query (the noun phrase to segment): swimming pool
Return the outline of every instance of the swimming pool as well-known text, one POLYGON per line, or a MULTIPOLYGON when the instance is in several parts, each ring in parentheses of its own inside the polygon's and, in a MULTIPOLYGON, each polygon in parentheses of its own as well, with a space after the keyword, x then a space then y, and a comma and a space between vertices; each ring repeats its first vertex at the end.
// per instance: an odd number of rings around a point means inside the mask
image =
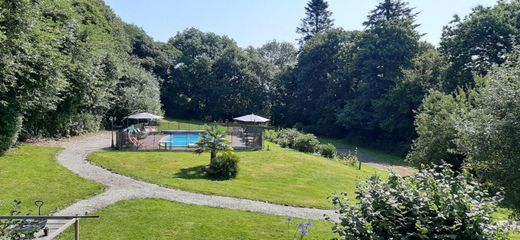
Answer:
POLYGON ((165 147, 186 147, 193 146, 194 144, 200 140, 202 134, 204 134, 205 133, 196 132, 190 133, 192 132, 184 132, 180 133, 176 133, 166 137, 161 140, 161 145, 165 147))

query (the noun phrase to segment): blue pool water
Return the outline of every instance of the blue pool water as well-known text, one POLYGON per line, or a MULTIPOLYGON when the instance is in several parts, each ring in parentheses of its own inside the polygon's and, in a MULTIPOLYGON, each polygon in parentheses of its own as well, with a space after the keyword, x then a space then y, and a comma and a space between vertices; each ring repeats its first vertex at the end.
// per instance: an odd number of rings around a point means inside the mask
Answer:
POLYGON ((198 134, 181 134, 177 135, 178 134, 169 136, 162 140, 163 147, 164 146, 169 147, 187 147, 194 144, 200 140, 200 135, 198 134))

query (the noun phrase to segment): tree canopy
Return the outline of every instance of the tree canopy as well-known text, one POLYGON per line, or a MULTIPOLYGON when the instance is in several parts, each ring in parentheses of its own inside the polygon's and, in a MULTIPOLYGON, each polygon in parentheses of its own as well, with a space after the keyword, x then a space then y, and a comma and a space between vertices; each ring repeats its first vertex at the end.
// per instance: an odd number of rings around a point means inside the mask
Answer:
POLYGON ((372 28, 379 27, 388 21, 393 21, 397 20, 404 21, 414 22, 417 15, 418 14, 413 12, 414 9, 408 6, 408 2, 400 0, 380 0, 379 4, 378 4, 374 10, 372 10, 368 16, 368 20, 363 23, 366 27, 372 28))
POLYGON ((473 75, 485 76, 493 64, 500 64, 505 62, 507 53, 511 52, 513 48, 520 38, 520 28, 519 21, 520 1, 514 0, 509 2, 501 1, 494 7, 477 7, 467 16, 462 19, 456 15, 449 25, 444 27, 439 49, 451 64, 448 70, 449 78, 446 86, 448 91, 454 91, 458 86, 471 87, 475 84, 473 75))
POLYGON ((302 23, 297 29, 297 33, 302 35, 301 39, 299 40, 300 44, 303 44, 317 34, 329 29, 333 28, 333 19, 330 18, 332 14, 328 9, 328 3, 324 0, 310 0, 305 8, 306 17, 302 19, 302 23))
POLYGON ((0 76, 3 80, 0 84, 0 107, 2 113, 0 119, 1 153, 9 148, 21 135, 22 139, 41 136, 48 137, 70 136, 97 130, 102 126, 108 115, 115 115, 119 118, 132 111, 143 110, 161 114, 161 105, 159 98, 159 79, 146 70, 133 54, 132 36, 126 33, 124 23, 101 1, 86 1, 82 0, 66 1, 23 1, 2 0, 0 10, 0 26, 2 26, 0 36, 0 76))

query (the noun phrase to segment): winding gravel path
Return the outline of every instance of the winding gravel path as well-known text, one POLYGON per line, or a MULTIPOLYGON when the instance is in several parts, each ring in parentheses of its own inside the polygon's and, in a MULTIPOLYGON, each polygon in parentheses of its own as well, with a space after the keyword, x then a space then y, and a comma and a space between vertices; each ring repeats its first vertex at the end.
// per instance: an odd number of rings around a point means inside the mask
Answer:
POLYGON ((162 199, 188 204, 229 209, 262 213, 271 215, 284 216, 315 220, 323 220, 327 215, 337 220, 337 216, 332 210, 328 210, 294 207, 272 204, 264 202, 229 197, 201 194, 166 188, 153 184, 137 180, 118 174, 109 171, 105 169, 90 163, 86 160, 87 155, 92 152, 105 150, 110 145, 110 133, 105 132, 101 133, 73 138, 57 144, 65 149, 57 155, 58 162, 73 172, 84 178, 98 182, 106 186, 107 190, 103 193, 89 199, 79 201, 55 214, 56 215, 70 215, 83 214, 86 212, 91 213, 122 200, 153 198, 162 199))

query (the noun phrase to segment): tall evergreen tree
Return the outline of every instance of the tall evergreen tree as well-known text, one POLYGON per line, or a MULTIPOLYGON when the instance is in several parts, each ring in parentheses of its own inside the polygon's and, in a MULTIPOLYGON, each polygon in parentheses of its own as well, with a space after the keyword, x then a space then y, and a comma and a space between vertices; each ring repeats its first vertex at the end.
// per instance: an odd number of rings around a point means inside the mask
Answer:
MULTIPOLYGON (((383 145, 394 145, 402 143, 402 151, 407 148, 410 133, 402 136, 394 134, 398 128, 388 121, 390 116, 387 103, 397 104, 393 108, 399 108, 401 94, 393 94, 388 92, 396 87, 403 75, 403 69, 408 69, 412 67, 412 61, 419 52, 419 43, 420 35, 416 30, 414 19, 416 15, 412 13, 412 8, 407 8, 407 3, 397 0, 384 0, 371 13, 365 23, 367 27, 353 49, 350 63, 355 83, 354 97, 347 101, 343 109, 339 112, 337 121, 354 137, 364 140, 369 139, 379 139, 383 145)), ((411 108, 403 111, 410 112, 411 108)))
POLYGON ((333 20, 331 17, 331 13, 328 9, 328 3, 323 0, 310 0, 305 8, 306 12, 306 17, 302 21, 301 26, 297 28, 297 32, 303 36, 299 41, 301 45, 307 41, 315 35, 321 32, 329 29, 333 27, 333 20))
POLYGON ((368 20, 363 24, 367 27, 372 28, 381 26, 385 22, 393 20, 406 20, 414 23, 416 15, 418 14, 413 12, 414 8, 408 7, 408 2, 400 0, 381 0, 381 1, 374 10, 372 10, 368 16, 368 20))

